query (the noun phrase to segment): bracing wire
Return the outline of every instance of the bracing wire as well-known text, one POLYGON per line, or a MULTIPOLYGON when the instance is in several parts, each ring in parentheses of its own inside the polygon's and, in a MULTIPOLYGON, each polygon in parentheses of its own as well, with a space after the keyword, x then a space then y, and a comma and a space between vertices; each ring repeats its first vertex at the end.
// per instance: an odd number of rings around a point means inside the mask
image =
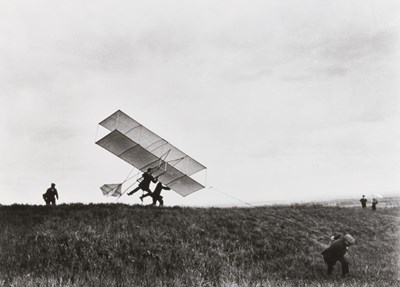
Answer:
POLYGON ((252 207, 256 207, 256 206, 244 201, 233 196, 218 189, 212 186, 209 186, 210 189, 213 189, 225 195, 242 203, 252 207))
POLYGON ((116 201, 118 201, 121 196, 127 192, 130 188, 136 184, 136 182, 133 183, 126 188, 125 189, 117 198, 116 201))
MULTIPOLYGON (((130 172, 126 178, 121 184, 122 184, 130 180, 131 179, 136 177, 137 178, 140 172, 140 169, 134 176, 130 176, 135 168, 133 168, 130 172)), ((136 181, 135 181, 126 188, 125 189, 117 198, 116 201, 118 201, 121 196, 127 192, 130 188, 136 184, 136 181)))
POLYGON ((123 183, 131 179, 132 178, 134 177, 130 177, 132 173, 135 168, 132 168, 128 175, 127 176, 123 183))
POLYGON ((124 182, 128 181, 134 178, 137 178, 139 176, 140 172, 140 170, 138 170, 138 172, 134 175, 129 177, 129 175, 124 182))
MULTIPOLYGON (((299 222, 287 217, 278 215, 273 215, 273 217, 283 219, 298 225, 303 227, 304 228, 314 232, 315 233, 321 236, 329 238, 330 236, 324 234, 319 231, 300 223, 301 222, 299 222)), ((213 189, 225 195, 242 203, 252 207, 257 207, 257 206, 242 200, 233 196, 214 187, 211 186, 208 188, 213 189)), ((249 216, 252 217, 254 219, 258 220, 260 219, 253 216, 249 216)))

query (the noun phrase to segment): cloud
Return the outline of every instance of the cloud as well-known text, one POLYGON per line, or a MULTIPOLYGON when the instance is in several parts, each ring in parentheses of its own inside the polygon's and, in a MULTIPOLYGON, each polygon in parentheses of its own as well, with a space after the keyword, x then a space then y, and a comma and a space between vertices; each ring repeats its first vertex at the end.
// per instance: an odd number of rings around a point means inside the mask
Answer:
POLYGON ((361 28, 349 27, 345 34, 322 35, 317 41, 305 42, 289 46, 288 54, 295 57, 288 58, 288 62, 280 67, 281 73, 281 79, 285 81, 312 81, 318 79, 324 80, 333 79, 337 77, 347 77, 351 74, 356 74, 372 72, 377 69, 383 64, 391 64, 399 61, 398 44, 398 39, 399 31, 392 28, 382 31, 376 31, 367 27, 361 28))
POLYGON ((369 30, 367 26, 363 28, 353 29, 333 39, 327 39, 326 43, 320 50, 321 56, 325 57, 329 60, 334 61, 350 63, 362 61, 378 61, 384 58, 390 57, 397 53, 399 30, 393 28, 381 31, 369 30))

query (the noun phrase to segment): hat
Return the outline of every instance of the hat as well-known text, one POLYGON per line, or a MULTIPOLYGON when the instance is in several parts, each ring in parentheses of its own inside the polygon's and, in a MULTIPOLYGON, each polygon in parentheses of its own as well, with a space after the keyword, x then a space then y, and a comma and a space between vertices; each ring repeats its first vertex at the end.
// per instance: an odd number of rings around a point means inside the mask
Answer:
POLYGON ((355 240, 350 234, 346 234, 344 237, 344 238, 348 243, 352 245, 353 244, 355 244, 355 240))

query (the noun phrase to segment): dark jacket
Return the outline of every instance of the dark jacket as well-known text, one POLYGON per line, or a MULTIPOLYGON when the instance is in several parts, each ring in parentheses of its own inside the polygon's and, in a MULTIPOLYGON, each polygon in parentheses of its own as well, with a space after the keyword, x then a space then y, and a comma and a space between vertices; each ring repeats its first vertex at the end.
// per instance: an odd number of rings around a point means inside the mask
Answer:
POLYGON ((344 237, 340 237, 340 238, 336 240, 326 249, 322 252, 325 261, 332 264, 334 263, 346 254, 348 247, 346 246, 344 237))
POLYGON ((49 188, 48 188, 46 192, 43 196, 44 198, 53 199, 56 197, 58 200, 58 193, 56 188, 52 187, 51 187, 49 188))
POLYGON ((170 188, 166 186, 163 186, 161 182, 159 182, 153 192, 153 195, 156 196, 160 196, 161 192, 163 189, 166 190, 170 190, 170 188))
POLYGON ((149 188, 150 184, 150 182, 155 182, 153 183, 157 182, 157 178, 156 180, 150 173, 144 172, 142 175, 143 180, 139 183, 139 186, 142 188, 149 188))

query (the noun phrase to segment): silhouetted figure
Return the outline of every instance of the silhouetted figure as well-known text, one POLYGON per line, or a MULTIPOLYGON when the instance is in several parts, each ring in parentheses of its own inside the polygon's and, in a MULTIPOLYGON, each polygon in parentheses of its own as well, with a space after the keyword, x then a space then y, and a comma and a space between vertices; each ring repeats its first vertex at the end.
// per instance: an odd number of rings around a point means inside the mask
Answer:
POLYGON ((373 197, 372 204, 372 210, 375 211, 376 210, 376 206, 378 203, 378 201, 374 198, 373 197))
POLYGON ((52 183, 50 189, 49 187, 44 195, 43 193, 43 199, 45 200, 46 204, 47 205, 51 205, 49 204, 56 205, 56 197, 58 201, 58 193, 54 183, 52 183))
POLYGON ((157 181, 157 179, 152 176, 151 173, 152 169, 150 167, 147 171, 142 174, 142 179, 139 184, 135 189, 128 193, 128 195, 131 195, 141 189, 142 190, 147 192, 147 194, 151 194, 152 192, 150 189, 150 184, 151 182, 156 183, 157 181))
POLYGON ((160 182, 159 182, 154 190, 151 194, 147 194, 140 197, 141 201, 142 199, 142 202, 144 197, 151 196, 153 200, 152 206, 156 205, 157 201, 159 202, 159 206, 163 206, 163 197, 161 196, 161 192, 163 189, 166 190, 170 190, 170 188, 166 186, 165 186, 160 182))
POLYGON ((365 196, 364 194, 360 200, 361 204, 363 209, 366 208, 367 198, 366 200, 365 196))
POLYGON ((347 260, 344 256, 347 252, 349 246, 355 243, 355 239, 351 235, 347 234, 344 236, 340 236, 326 249, 322 253, 324 260, 327 265, 327 274, 330 275, 332 274, 333 268, 337 261, 341 262, 342 272, 342 276, 347 276, 349 272, 349 265, 347 260))

